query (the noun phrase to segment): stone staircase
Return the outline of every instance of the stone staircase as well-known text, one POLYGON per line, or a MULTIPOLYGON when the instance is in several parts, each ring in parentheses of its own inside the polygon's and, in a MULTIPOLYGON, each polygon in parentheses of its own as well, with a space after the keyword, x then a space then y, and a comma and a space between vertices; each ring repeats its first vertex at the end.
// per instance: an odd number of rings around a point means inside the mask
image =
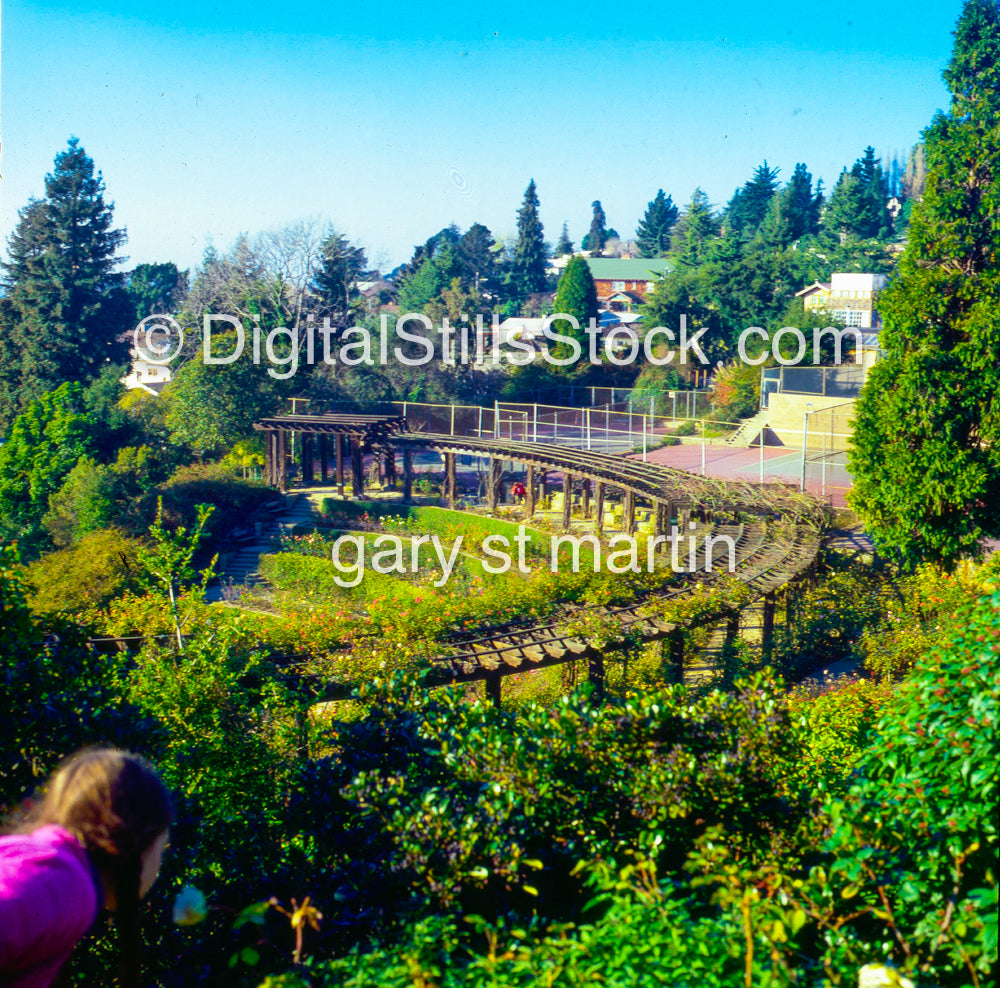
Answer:
MULTIPOLYGON (((761 433, 768 428, 768 415, 767 410, 761 410, 752 417, 742 422, 735 432, 724 440, 724 445, 739 447, 757 447, 761 433)), ((763 444, 768 445, 766 434, 763 444)))
POLYGON ((226 599, 223 590, 232 587, 252 587, 264 585, 264 581, 258 570, 261 555, 274 551, 277 539, 283 535, 290 535, 297 525, 311 525, 314 519, 312 504, 304 493, 291 493, 284 496, 284 504, 281 511, 255 524, 260 525, 260 532, 252 542, 240 546, 234 554, 229 554, 224 567, 220 567, 217 581, 207 588, 205 602, 218 602, 226 599))

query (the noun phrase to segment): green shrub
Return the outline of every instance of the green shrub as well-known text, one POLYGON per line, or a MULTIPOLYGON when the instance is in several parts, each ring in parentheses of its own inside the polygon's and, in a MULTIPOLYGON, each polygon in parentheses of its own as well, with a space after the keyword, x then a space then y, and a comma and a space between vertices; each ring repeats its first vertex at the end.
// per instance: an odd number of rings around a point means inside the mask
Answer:
POLYGON ((111 601, 127 590, 136 588, 136 543, 115 529, 105 529, 86 534, 76 545, 45 555, 27 568, 26 581, 31 588, 28 600, 32 611, 40 616, 61 613, 82 615, 106 608, 111 601))

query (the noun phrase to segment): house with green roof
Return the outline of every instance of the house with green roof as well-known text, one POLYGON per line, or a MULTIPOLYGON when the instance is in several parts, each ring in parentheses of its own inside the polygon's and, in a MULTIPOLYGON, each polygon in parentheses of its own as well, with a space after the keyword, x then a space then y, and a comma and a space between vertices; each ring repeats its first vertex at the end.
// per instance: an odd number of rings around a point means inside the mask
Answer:
POLYGON ((653 291, 658 280, 672 268, 666 259, 640 258, 615 258, 587 257, 586 261, 594 280, 599 304, 602 308, 617 312, 631 312, 645 302, 647 295, 653 291))

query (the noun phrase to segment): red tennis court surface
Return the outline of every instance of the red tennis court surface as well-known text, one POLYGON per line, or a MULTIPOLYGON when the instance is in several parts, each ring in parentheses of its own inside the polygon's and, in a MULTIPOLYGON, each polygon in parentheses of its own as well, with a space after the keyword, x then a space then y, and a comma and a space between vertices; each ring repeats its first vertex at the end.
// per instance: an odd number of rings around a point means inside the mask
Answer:
MULTIPOLYGON (((760 449, 707 444, 704 448, 705 474, 716 478, 756 483, 760 480, 760 449)), ((770 447, 764 446, 764 483, 783 482, 799 486, 801 482, 802 461, 800 452, 783 447, 770 447)), ((820 464, 810 462, 808 466, 806 488, 836 508, 846 507, 845 493, 851 484, 843 469, 830 468, 828 477, 815 476, 820 464)), ((685 445, 658 448, 647 452, 647 461, 684 470, 698 474, 702 473, 703 452, 701 444, 685 445)), ((642 459, 642 453, 631 457, 642 459)))

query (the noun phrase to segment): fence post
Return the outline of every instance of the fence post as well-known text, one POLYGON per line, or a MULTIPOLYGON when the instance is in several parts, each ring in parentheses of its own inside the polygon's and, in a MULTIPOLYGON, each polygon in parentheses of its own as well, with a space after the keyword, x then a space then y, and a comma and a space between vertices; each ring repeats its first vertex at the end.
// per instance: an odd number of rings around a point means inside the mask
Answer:
POLYGON ((450 435, 453 436, 455 435, 455 405, 453 402, 451 406, 450 427, 450 435))
POLYGON ((806 486, 806 473, 807 453, 808 431, 808 420, 809 410, 812 406, 812 402, 807 402, 806 409, 803 415, 803 437, 802 454, 801 475, 800 490, 805 492, 806 486))
POLYGON ((556 411, 553 416, 553 442, 558 438, 558 412, 556 411))
POLYGON ((706 474, 706 422, 704 418, 702 420, 702 459, 701 472, 703 476, 706 474))
POLYGON ((591 410, 589 406, 585 411, 586 435, 586 448, 589 452, 591 449, 591 410))
POLYGON ((538 420, 538 405, 536 401, 533 407, 533 442, 537 444, 538 438, 537 434, 538 420))
POLYGON ((495 399, 494 412, 494 439, 499 438, 499 401, 495 399))
POLYGON ((643 461, 647 462, 647 428, 646 415, 643 416, 642 435, 642 451, 643 461))

